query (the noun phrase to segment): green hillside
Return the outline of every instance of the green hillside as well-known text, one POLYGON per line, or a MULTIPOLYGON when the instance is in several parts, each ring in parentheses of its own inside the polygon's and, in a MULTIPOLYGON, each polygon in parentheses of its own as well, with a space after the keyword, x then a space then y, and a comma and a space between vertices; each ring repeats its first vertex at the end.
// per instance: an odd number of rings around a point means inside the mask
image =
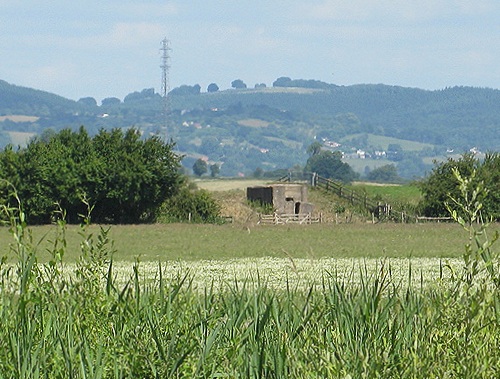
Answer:
POLYGON ((433 159, 445 159, 448 153, 459 154, 474 147, 481 152, 500 150, 500 90, 481 88, 457 87, 434 91, 383 85, 365 85, 339 86, 312 80, 295 80, 280 77, 271 88, 235 89, 208 93, 200 91, 199 86, 182 86, 171 91, 169 101, 171 111, 165 128, 165 119, 162 115, 163 99, 151 88, 129 94, 122 100, 114 98, 104 99, 100 105, 90 97, 75 102, 46 92, 16 86, 0 80, 0 118, 0 144, 18 143, 8 136, 19 136, 18 132, 40 134, 47 129, 78 128, 83 124, 92 135, 102 128, 135 127, 141 130, 145 136, 156 134, 171 138, 176 142, 178 151, 185 156, 183 164, 189 170, 197 157, 207 157, 209 164, 219 164, 223 176, 250 175, 257 169, 268 171, 304 165, 308 157, 306 150, 311 143, 318 141, 327 149, 342 150, 351 165, 361 174, 387 163, 396 165, 401 176, 411 178, 426 174, 433 159), (358 152, 367 153, 363 160, 354 162, 358 152), (30 119, 4 117, 9 115, 37 117, 30 119), (386 150, 387 156, 374 156, 380 150, 386 150))
POLYGON ((348 143, 360 138, 366 138, 368 144, 372 146, 381 150, 387 150, 391 144, 397 144, 401 146, 403 150, 408 151, 421 151, 427 149, 433 149, 435 145, 424 143, 397 138, 371 134, 357 134, 346 136, 339 141, 343 143, 348 143))

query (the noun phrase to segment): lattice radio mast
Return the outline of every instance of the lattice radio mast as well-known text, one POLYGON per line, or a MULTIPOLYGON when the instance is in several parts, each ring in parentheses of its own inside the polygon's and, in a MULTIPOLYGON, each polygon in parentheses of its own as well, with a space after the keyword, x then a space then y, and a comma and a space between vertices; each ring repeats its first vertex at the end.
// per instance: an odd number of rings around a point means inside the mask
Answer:
POLYGON ((165 37, 161 42, 161 65, 160 65, 162 72, 161 90, 162 102, 162 117, 165 140, 167 141, 168 139, 170 108, 170 99, 168 95, 170 90, 169 78, 170 62, 170 41, 165 37))

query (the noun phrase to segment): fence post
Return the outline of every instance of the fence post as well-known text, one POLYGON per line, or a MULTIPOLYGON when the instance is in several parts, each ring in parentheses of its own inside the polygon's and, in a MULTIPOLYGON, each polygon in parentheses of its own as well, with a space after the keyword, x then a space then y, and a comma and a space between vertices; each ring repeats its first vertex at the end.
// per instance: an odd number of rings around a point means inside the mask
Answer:
POLYGON ((317 173, 315 172, 314 171, 311 175, 311 185, 312 187, 316 187, 317 185, 317 173))

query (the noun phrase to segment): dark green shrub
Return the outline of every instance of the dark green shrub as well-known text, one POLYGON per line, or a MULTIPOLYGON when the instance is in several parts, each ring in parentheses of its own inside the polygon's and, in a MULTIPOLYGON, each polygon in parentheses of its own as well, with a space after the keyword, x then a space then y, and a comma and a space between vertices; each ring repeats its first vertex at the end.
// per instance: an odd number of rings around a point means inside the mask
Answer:
POLYGON ((220 213, 220 207, 207 190, 203 190, 190 188, 186 185, 174 196, 166 200, 160 208, 158 219, 159 222, 184 222, 188 221, 196 223, 216 223, 221 222, 220 213))

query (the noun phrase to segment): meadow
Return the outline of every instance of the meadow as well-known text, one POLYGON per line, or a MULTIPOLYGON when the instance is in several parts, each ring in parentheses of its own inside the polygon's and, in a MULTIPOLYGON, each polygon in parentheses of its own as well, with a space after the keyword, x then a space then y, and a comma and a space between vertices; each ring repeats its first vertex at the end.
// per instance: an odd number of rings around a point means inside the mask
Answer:
POLYGON ((3 208, 11 224, 0 229, 1 250, 4 256, 0 265, 0 378, 383 378, 493 378, 500 374, 500 282, 498 260, 492 246, 498 225, 470 224, 470 231, 454 223, 426 224, 359 223, 300 226, 251 226, 247 224, 208 225, 189 224, 108 226, 91 225, 73 226, 60 221, 56 225, 28 228, 17 211, 3 208))
MULTIPOLYGON (((324 224, 303 226, 293 225, 268 226, 232 224, 219 225, 179 223, 175 224, 98 226, 93 224, 86 229, 89 234, 98 235, 101 228, 109 231, 108 236, 113 242, 115 251, 114 260, 134 262, 137 258, 142 261, 170 261, 219 260, 268 257, 275 258, 311 259, 330 258, 458 258, 462 256, 467 238, 460 226, 453 223, 430 223, 408 224, 381 223, 377 224, 363 223, 324 224)), ((38 258, 41 262, 46 262, 50 257, 50 252, 58 231, 57 226, 38 226, 30 228, 33 239, 36 243, 38 258)), ((78 225, 68 225, 65 232, 67 251, 65 255, 65 262, 76 262, 80 253, 81 231, 78 225)), ((9 230, 3 227, 0 231, 1 248, 5 252, 9 242, 9 230)), ((496 224, 493 229, 500 229, 496 224)))

